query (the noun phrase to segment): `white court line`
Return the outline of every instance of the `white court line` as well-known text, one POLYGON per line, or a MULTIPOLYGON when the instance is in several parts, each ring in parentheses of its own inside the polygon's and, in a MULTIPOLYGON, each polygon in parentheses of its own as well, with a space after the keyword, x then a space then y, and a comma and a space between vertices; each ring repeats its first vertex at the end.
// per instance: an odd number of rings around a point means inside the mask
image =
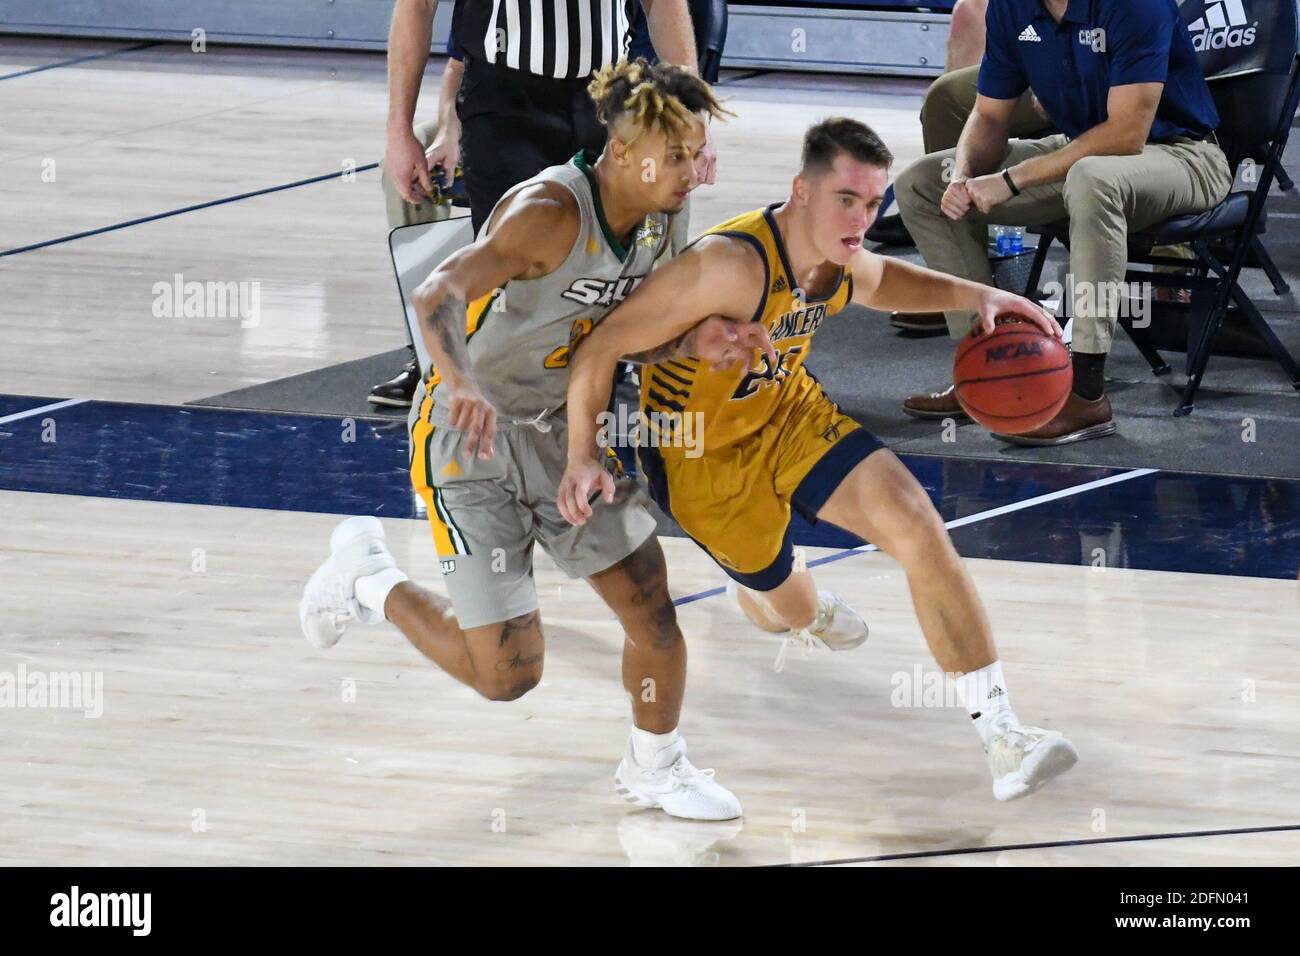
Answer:
POLYGON ((51 411, 83 403, 89 400, 81 399, 72 399, 49 404, 6 416, 0 418, 0 425, 37 415, 43 412, 51 411))
MULTIPOLYGON (((945 523, 945 528, 950 530, 1043 504, 1084 493, 1099 488, 1156 473, 1158 469, 1143 468, 1122 473, 1006 505, 950 521, 945 523)), ((875 545, 866 544, 808 563, 812 566, 840 559, 852 553, 863 553, 879 550, 875 545)))
MULTIPOLYGON (((1088 492, 1100 488, 1157 473, 1160 469, 1142 468, 1099 479, 956 519, 945 523, 945 528, 950 530, 1043 504, 1088 492)), ((811 568, 842 559, 851 555, 879 551, 875 545, 866 544, 808 562, 807 567, 811 568)), ((723 588, 713 588, 677 599, 673 603, 678 606, 725 592, 723 588)))

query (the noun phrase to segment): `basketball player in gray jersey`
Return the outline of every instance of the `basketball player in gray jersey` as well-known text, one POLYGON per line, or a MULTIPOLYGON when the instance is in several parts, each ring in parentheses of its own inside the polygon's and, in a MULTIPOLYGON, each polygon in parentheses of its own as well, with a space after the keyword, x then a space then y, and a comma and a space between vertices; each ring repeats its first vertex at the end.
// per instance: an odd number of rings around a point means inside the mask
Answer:
MULTIPOLYGON (((536 541, 570 577, 584 577, 620 619, 626 633, 622 678, 632 702, 634 728, 614 779, 628 801, 690 819, 730 819, 742 813, 736 796, 690 763, 677 727, 684 690, 686 651, 666 585, 665 561, 642 495, 630 479, 620 478, 613 504, 580 529, 565 522, 555 502, 567 454, 566 399, 570 350, 656 266, 684 244, 686 206, 709 119, 724 112, 705 83, 684 69, 634 62, 606 68, 589 88, 610 137, 596 161, 583 156, 546 170, 502 196, 473 244, 447 258, 413 297, 436 371, 412 405, 412 482, 425 501, 451 602, 416 585, 397 568, 375 517, 348 518, 331 535, 331 555, 307 583, 299 616, 308 640, 322 648, 336 643, 350 621, 392 621, 425 656, 490 700, 515 700, 537 684, 542 674, 544 643, 531 562, 536 541)), ((714 316, 642 359, 688 355, 723 365, 752 359, 762 333, 714 316)))

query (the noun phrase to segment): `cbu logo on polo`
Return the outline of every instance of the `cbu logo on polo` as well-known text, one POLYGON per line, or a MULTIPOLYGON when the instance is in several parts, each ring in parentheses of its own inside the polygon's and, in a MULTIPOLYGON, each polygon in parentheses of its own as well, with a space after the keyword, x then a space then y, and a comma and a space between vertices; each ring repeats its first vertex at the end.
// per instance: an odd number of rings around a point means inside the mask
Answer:
POLYGON ((1088 47, 1095 53, 1105 53, 1107 49, 1105 28, 1096 28, 1080 30, 1078 38, 1080 45, 1088 47))
POLYGON ((1211 0, 1206 6, 1204 15, 1193 22, 1188 28, 1192 38, 1194 49, 1198 52, 1253 46, 1257 39, 1258 20, 1252 23, 1248 18, 1242 0, 1211 0))

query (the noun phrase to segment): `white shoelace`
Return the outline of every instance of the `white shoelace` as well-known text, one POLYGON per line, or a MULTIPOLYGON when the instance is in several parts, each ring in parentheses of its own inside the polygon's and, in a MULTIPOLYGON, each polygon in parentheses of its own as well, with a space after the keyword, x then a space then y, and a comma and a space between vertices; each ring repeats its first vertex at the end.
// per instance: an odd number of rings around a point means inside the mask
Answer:
POLYGON ((788 651, 793 647, 803 647, 805 652, 805 658, 811 657, 813 650, 821 645, 820 640, 807 627, 798 631, 788 632, 783 638, 773 666, 775 672, 779 673, 783 671, 787 659, 788 651))
POLYGON ((697 768, 683 755, 673 764, 670 770, 670 775, 686 784, 697 779, 711 780, 715 774, 714 768, 707 768, 703 769, 697 768))
POLYGON ((773 666, 776 673, 783 672, 789 650, 793 647, 803 646, 806 658, 811 657, 813 650, 826 646, 816 633, 825 629, 833 618, 834 607, 825 607, 819 597, 817 617, 809 627, 789 632, 784 635, 773 666))

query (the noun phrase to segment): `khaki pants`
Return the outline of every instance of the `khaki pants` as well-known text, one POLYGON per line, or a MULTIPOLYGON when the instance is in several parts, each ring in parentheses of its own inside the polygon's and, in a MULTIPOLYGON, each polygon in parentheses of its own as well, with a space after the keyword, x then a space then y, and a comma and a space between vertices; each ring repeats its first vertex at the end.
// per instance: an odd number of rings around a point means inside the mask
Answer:
MULTIPOLYGON (((413 205, 406 202, 397 191, 388 173, 386 166, 382 166, 381 184, 385 199, 387 219, 390 230, 398 227, 444 220, 450 217, 451 209, 450 205, 440 205, 430 202, 413 205)), ((414 132, 424 148, 428 148, 436 135, 438 128, 437 121, 432 121, 415 127, 414 132)))
MULTIPOLYGON (((921 117, 924 149, 927 154, 955 148, 969 116, 973 112, 978 92, 979 65, 949 72, 938 78, 928 90, 922 108, 921 117)), ((1041 139, 1057 131, 1034 107, 1032 91, 1027 91, 1017 103, 1009 124, 1008 135, 1010 139, 1041 139)), ((1194 259, 1194 254, 1188 245, 1155 247, 1152 254, 1170 258, 1194 259)), ((1170 266, 1156 266, 1155 272, 1176 273, 1187 271, 1170 266)))
MULTIPOLYGON (((950 72, 939 77, 928 90, 921 111, 924 150, 928 154, 955 148, 969 116, 973 111, 978 93, 979 65, 950 72)), ((1022 139, 1036 139, 1054 131, 1051 123, 1043 118, 1034 107, 1032 93, 1027 91, 1018 102, 1011 119, 1008 137, 1022 139)))
MULTIPOLYGON (((927 155, 904 170, 896 181, 896 196, 904 221, 929 268, 993 286, 988 258, 987 235, 989 225, 1041 226, 1069 217, 1074 298, 1070 304, 1074 320, 1073 349, 1086 354, 1107 354, 1111 348, 1120 300, 1113 298, 1128 269, 1128 232, 1142 230, 1174 216, 1203 212, 1223 201, 1233 182, 1223 151, 1214 143, 1184 140, 1163 144, 1148 144, 1138 156, 1089 156, 1074 165, 1064 181, 1030 188, 985 214, 973 209, 963 221, 949 220, 939 208, 946 186, 944 171, 956 152, 950 149, 927 155)), ((1069 139, 1059 134, 1036 140, 1012 140, 999 169, 1064 148, 1069 139)), ((947 315, 950 334, 957 339, 969 331, 973 315, 954 311, 947 315)))

